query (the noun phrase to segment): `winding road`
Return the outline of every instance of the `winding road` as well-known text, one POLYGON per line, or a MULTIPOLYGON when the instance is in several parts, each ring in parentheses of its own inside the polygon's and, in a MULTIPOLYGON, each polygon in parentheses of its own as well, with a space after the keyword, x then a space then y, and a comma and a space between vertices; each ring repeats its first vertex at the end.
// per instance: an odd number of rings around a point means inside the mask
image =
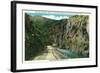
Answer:
MULTIPOLYGON (((67 59, 69 57, 66 55, 64 55, 62 51, 61 50, 61 49, 56 48, 52 46, 47 46, 47 50, 48 52, 47 53, 43 53, 43 54, 38 56, 33 59, 36 60, 56 60, 67 59)), ((67 50, 62 50, 65 52, 67 50)))
POLYGON ((45 52, 42 54, 37 56, 32 60, 58 60, 72 58, 84 58, 84 57, 81 53, 77 52, 74 50, 75 51, 69 50, 61 49, 51 46, 47 46, 47 52, 45 52))

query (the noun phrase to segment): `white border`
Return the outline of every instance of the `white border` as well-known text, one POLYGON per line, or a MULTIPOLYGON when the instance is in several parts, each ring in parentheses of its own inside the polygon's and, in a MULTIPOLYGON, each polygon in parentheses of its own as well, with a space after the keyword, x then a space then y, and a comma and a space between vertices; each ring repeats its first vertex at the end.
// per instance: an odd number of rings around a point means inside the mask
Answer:
MULTIPOLYGON (((95 38, 96 32, 95 33, 96 28, 95 30, 96 24, 95 26, 96 21, 95 20, 96 18, 95 13, 96 15, 95 11, 96 13, 95 9, 87 8, 71 7, 55 6, 39 5, 33 5, 29 4, 31 5, 25 4, 17 4, 17 15, 16 13, 17 18, 17 22, 16 27, 17 25, 16 29, 17 28, 16 34, 17 32, 17 42, 16 40, 17 44, 17 49, 16 47, 17 54, 16 56, 17 60, 16 58, 17 62, 16 60, 17 66, 17 70, 26 69, 31 69, 44 68, 59 67, 63 67, 78 66, 93 65, 95 65, 96 53, 96 43, 95 45, 96 39, 95 41, 96 36, 95 38), (90 45, 90 49, 89 47, 90 51, 90 58, 78 59, 70 59, 62 61, 48 61, 34 62, 34 60, 32 64, 32 61, 27 63, 22 63, 22 46, 23 48, 22 44, 23 46, 22 41, 23 43, 22 38, 22 33, 23 35, 22 30, 22 26, 23 28, 22 21, 22 11, 23 9, 34 10, 45 10, 49 11, 47 10, 52 11, 64 11, 79 12, 88 12, 92 14, 89 14, 90 18, 89 19, 89 25, 90 23, 89 28, 89 32, 90 30, 89 34, 90 42, 89 41, 90 45)), ((24 29, 23 30, 24 32, 24 29)))

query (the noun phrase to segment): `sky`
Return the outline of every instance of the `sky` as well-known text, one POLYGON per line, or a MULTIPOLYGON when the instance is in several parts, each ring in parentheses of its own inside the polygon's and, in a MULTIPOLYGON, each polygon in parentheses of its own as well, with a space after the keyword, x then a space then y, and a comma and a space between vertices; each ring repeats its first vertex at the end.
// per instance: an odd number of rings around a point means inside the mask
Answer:
POLYGON ((56 20, 67 19, 71 16, 76 15, 76 13, 66 13, 68 12, 64 13, 66 12, 62 13, 56 13, 58 12, 54 13, 47 12, 49 13, 43 12, 41 12, 37 13, 39 12, 36 13, 32 12, 34 13, 30 12, 32 13, 28 12, 27 13, 28 15, 35 16, 40 16, 52 19, 56 20))
POLYGON ((68 16, 61 16, 49 15, 48 16, 46 15, 41 16, 44 17, 56 20, 67 19, 70 17, 68 16))

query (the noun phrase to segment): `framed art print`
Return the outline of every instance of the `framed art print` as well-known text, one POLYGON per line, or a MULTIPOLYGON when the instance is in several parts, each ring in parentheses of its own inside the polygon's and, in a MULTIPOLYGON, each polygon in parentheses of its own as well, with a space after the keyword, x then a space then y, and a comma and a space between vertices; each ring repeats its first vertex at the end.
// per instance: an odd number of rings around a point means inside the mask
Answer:
POLYGON ((33 2, 16 1, 12 1, 11 4, 11 70, 12 72, 29 71, 47 70, 60 69, 77 68, 90 67, 97 67, 97 6, 80 5, 66 4, 49 3, 33 2))

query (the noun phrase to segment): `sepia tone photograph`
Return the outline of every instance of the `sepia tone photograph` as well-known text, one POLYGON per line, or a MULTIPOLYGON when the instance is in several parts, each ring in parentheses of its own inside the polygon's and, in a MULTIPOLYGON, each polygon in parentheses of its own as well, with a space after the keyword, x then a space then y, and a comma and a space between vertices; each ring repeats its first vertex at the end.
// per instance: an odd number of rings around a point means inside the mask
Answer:
POLYGON ((89 16, 84 13, 79 14, 81 13, 71 12, 64 12, 42 11, 38 11, 28 12, 28 11, 24 13, 25 27, 25 61, 43 60, 65 60, 69 59, 84 58, 89 58, 89 16))

